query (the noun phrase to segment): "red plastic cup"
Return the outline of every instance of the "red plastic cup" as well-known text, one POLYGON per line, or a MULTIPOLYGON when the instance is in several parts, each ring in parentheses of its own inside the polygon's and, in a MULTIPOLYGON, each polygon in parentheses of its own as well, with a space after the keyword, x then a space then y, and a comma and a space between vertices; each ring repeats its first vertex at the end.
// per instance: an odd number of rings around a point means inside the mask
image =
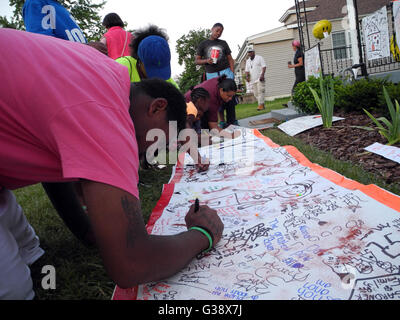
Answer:
POLYGON ((212 47, 211 50, 211 58, 213 59, 213 63, 216 64, 221 51, 219 47, 212 47))

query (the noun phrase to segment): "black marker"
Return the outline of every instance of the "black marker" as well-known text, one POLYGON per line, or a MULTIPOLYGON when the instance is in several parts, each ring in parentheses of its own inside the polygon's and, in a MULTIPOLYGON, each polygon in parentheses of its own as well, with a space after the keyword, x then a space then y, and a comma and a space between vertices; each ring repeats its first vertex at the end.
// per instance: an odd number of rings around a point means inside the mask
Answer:
POLYGON ((195 205, 194 212, 197 212, 199 209, 199 200, 197 197, 195 200, 195 205))

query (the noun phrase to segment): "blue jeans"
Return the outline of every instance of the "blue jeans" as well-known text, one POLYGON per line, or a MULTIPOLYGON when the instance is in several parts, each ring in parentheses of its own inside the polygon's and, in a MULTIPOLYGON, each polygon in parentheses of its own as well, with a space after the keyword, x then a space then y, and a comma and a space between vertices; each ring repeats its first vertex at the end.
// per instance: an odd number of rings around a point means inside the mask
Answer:
MULTIPOLYGON (((225 103, 219 108, 219 112, 223 113, 226 109, 226 125, 235 124, 237 124, 235 109, 236 104, 238 103, 235 95, 232 100, 226 103, 225 103)), ((234 80, 234 74, 229 67, 225 69, 214 73, 206 73, 206 76, 207 80, 217 77, 218 77, 225 74, 227 77, 234 80)))
POLYGON ((217 77, 218 77, 224 74, 227 75, 227 78, 234 79, 234 74, 229 67, 225 69, 217 72, 211 73, 206 73, 206 76, 207 80, 217 77))

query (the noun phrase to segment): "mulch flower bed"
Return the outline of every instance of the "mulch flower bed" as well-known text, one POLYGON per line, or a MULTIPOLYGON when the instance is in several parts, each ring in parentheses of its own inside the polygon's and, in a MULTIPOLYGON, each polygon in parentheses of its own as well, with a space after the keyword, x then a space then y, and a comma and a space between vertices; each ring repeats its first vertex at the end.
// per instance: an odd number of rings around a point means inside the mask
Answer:
MULTIPOLYGON (((376 154, 367 152, 363 149, 377 142, 384 144, 388 142, 381 136, 377 130, 373 131, 369 131, 362 129, 352 127, 355 126, 361 126, 376 127, 366 114, 346 113, 337 113, 335 116, 346 118, 343 120, 334 122, 332 127, 327 129, 320 126, 301 133, 295 136, 305 142, 321 150, 329 152, 336 158, 340 160, 347 161, 360 165, 365 170, 374 174, 388 183, 400 183, 400 164, 376 154)), ((397 143, 392 146, 400 147, 400 143, 397 143)))

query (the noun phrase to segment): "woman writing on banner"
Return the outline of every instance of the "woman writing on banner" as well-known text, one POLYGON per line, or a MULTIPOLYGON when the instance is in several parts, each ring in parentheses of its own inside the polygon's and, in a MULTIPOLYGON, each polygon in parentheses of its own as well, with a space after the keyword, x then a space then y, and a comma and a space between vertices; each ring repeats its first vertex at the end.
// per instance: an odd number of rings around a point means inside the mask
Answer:
POLYGON ((293 59, 294 64, 291 64, 291 62, 288 62, 288 68, 294 68, 295 70, 295 82, 292 89, 292 97, 294 94, 294 90, 298 83, 306 81, 305 76, 304 59, 304 55, 302 51, 300 42, 297 40, 293 40, 292 45, 293 51, 295 51, 294 60, 293 59))
MULTIPOLYGON (((222 75, 222 76, 210 79, 201 83, 194 87, 194 89, 198 88, 202 88, 206 90, 210 96, 209 105, 208 111, 204 112, 204 113, 200 120, 202 129, 207 129, 211 130, 215 132, 219 132, 219 135, 229 138, 233 138, 231 134, 222 130, 222 128, 218 127, 218 113, 222 105, 231 101, 234 97, 236 93, 237 89, 237 85, 233 79, 229 79, 226 75, 222 75)), ((192 90, 190 90, 185 94, 185 98, 187 103, 191 101, 191 96, 192 90)), ((234 139, 239 133, 235 133, 233 137, 234 139)))

